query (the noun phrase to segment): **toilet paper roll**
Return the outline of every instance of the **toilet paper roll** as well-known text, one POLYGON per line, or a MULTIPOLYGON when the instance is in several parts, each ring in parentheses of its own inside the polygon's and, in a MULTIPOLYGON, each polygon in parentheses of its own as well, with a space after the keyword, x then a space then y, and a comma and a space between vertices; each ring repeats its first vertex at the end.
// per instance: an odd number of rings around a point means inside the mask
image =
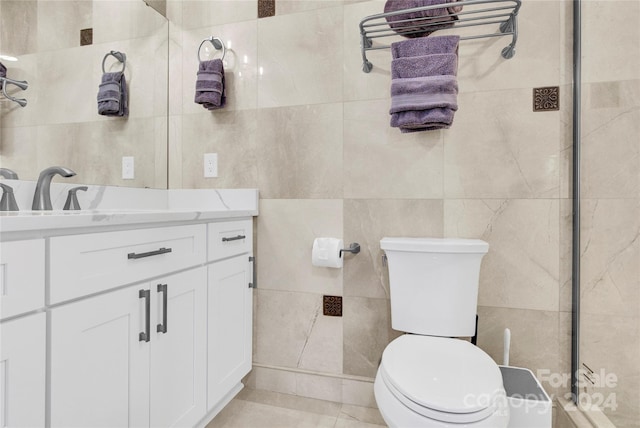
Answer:
POLYGON ((314 241, 312 251, 312 265, 321 267, 342 268, 343 266, 343 259, 340 255, 340 251, 343 247, 343 242, 341 239, 333 238, 316 238, 314 241))

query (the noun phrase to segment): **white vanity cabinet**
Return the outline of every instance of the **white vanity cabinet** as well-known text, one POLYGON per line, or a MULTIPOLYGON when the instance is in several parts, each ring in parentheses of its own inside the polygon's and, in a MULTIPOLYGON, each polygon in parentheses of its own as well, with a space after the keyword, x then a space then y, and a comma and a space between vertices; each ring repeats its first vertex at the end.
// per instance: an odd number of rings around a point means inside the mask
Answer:
MULTIPOLYGON (((204 427, 242 387, 241 380, 252 368, 253 229, 252 210, 225 218, 192 216, 169 222, 167 213, 158 214, 163 220, 132 225, 70 227, 66 230, 46 229, 0 231, 0 426, 68 428, 77 427, 204 427)), ((71 217, 61 216, 60 221, 70 221, 71 217)), ((151 220, 155 214, 143 214, 151 220)))
POLYGON ((45 298, 45 239, 33 239, 0 243, 0 427, 33 427, 44 426, 45 421, 46 361, 46 316, 44 312, 45 298))
POLYGON ((208 403, 209 410, 220 403, 251 369, 252 359, 252 326, 253 288, 255 284, 253 278, 253 267, 252 246, 253 237, 251 220, 210 224, 208 234, 209 259, 215 261, 208 266, 208 403))
POLYGON ((51 333, 51 427, 124 426, 146 426, 161 427, 193 425, 204 415, 206 404, 206 288, 205 247, 206 224, 54 237, 50 239, 51 257, 51 299, 54 303, 79 298, 51 309, 50 327, 51 333), (155 275, 186 268, 190 270, 153 279, 155 275), (86 293, 101 293, 84 299, 86 293))
POLYGON ((109 427, 146 426, 161 427, 194 425, 205 413, 206 333, 206 268, 201 267, 133 286, 55 308, 51 312, 51 427, 109 427))

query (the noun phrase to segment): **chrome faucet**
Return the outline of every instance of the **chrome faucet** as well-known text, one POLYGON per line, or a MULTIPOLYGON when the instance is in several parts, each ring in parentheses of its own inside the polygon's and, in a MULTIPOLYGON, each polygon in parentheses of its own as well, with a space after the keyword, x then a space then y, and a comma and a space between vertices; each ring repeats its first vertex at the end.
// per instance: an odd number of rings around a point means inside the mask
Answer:
POLYGON ((71 177, 77 174, 73 171, 64 167, 49 167, 42 171, 40 174, 37 182, 32 205, 32 210, 52 210, 52 207, 50 191, 50 185, 52 180, 55 175, 60 175, 64 177, 71 177))
POLYGON ((18 178, 18 174, 14 171, 10 169, 6 168, 0 168, 0 176, 1 176, 7 179, 12 179, 17 180, 18 178))

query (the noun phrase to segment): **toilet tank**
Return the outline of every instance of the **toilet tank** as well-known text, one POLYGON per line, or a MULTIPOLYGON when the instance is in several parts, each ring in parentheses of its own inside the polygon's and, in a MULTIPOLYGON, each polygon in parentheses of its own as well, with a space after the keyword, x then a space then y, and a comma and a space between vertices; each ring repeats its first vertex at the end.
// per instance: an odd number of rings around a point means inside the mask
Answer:
POLYGON ((477 239, 404 238, 394 237, 385 237, 380 241, 381 249, 385 251, 388 261, 392 326, 394 330, 424 335, 452 337, 468 337, 475 335, 475 319, 477 311, 477 304, 480 264, 489 247, 488 243, 477 239))

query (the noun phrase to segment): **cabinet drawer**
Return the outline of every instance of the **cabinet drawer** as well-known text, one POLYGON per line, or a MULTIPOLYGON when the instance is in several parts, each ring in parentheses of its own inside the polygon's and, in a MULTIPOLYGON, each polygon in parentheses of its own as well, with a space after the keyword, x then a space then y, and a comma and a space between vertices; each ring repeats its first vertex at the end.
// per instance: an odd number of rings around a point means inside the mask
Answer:
POLYGON ((50 304, 56 303, 146 279, 181 269, 204 263, 206 258, 206 225, 190 225, 173 227, 55 237, 50 239, 50 304))
POLYGON ((253 224, 251 219, 245 219, 247 220, 229 221, 209 224, 208 235, 208 241, 209 261, 213 261, 252 251, 253 239, 253 224))
POLYGON ((45 247, 43 239, 5 242, 0 244, 0 319, 6 318, 43 307, 45 302, 45 247))

